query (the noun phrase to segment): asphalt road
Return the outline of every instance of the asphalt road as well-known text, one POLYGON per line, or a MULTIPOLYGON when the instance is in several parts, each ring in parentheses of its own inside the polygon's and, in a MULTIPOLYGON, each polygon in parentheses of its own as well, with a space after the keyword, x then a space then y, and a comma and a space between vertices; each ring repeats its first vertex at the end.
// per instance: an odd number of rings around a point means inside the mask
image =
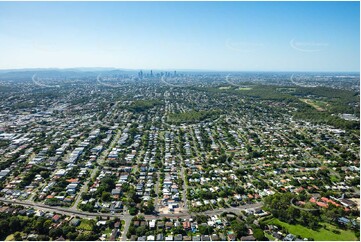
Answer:
MULTIPOLYGON (((77 216, 83 218, 89 218, 93 219, 99 216, 104 217, 115 218, 119 218, 125 221, 123 233, 121 237, 122 241, 126 241, 126 235, 128 231, 130 224, 131 220, 133 216, 129 214, 116 213, 112 214, 108 213, 92 213, 88 212, 80 211, 75 208, 67 208, 55 207, 31 201, 27 201, 11 200, 3 198, 0 198, 0 201, 7 203, 11 205, 21 205, 25 207, 31 207, 35 209, 41 210, 45 212, 50 212, 72 216, 77 216)), ((190 212, 174 214, 145 215, 144 217, 149 220, 154 219, 162 219, 163 217, 172 218, 188 218, 195 215, 199 214, 212 216, 215 215, 219 215, 224 212, 229 212, 238 213, 246 209, 254 209, 262 207, 262 203, 257 203, 253 204, 249 204, 236 207, 217 209, 200 213, 190 213, 190 212)))

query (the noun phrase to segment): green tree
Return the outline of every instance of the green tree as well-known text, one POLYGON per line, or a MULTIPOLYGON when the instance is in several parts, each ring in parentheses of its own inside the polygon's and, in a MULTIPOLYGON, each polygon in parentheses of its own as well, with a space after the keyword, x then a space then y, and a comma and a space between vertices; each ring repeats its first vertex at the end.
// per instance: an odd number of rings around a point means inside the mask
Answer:
POLYGON ((132 215, 136 215, 138 211, 137 212, 137 208, 134 207, 130 207, 129 210, 129 214, 132 215))
POLYGON ((22 241, 21 233, 20 232, 16 232, 15 231, 14 236, 15 241, 22 241))
POLYGON ((182 226, 178 226, 173 228, 173 233, 175 234, 179 234, 186 235, 186 231, 184 230, 182 226))
POLYGON ((144 213, 149 214, 153 213, 153 212, 155 208, 153 200, 149 200, 147 203, 147 206, 145 208, 144 213))
POLYGON ((138 237, 141 236, 146 235, 144 234, 148 231, 147 230, 145 226, 141 226, 136 229, 136 234, 138 237))
POLYGON ((257 241, 265 241, 266 239, 266 238, 262 229, 256 228, 253 231, 253 235, 257 241))
POLYGON ((43 227, 49 230, 50 226, 52 225, 52 221, 49 219, 50 220, 46 220, 43 224, 43 227))
POLYGON ((12 217, 10 218, 9 227, 10 231, 12 232, 19 231, 17 230, 21 229, 21 225, 20 220, 16 217, 12 217))
POLYGON ((213 232, 213 228, 209 226, 205 225, 199 225, 198 230, 199 228, 199 232, 203 235, 211 235, 213 232))
POLYGON ((293 224, 297 222, 297 220, 300 216, 300 210, 292 206, 291 206, 286 210, 287 218, 287 222, 293 224))
POLYGON ((102 194, 102 201, 106 202, 111 200, 111 194, 109 192, 103 191, 102 194))
POLYGON ((54 239, 58 238, 58 237, 62 236, 63 231, 61 230, 63 229, 58 228, 54 228, 49 231, 49 236, 54 239))
POLYGON ((3 218, 0 222, 0 240, 1 238, 5 239, 6 237, 10 232, 8 221, 4 219, 3 218))
POLYGON ((75 230, 75 227, 66 225, 66 227, 65 225, 62 229, 64 235, 66 235, 71 232, 75 232, 76 228, 75 230))
POLYGON ((68 232, 70 233, 66 234, 66 238, 70 240, 75 240, 78 235, 78 232, 68 232))
POLYGON ((233 220, 231 223, 231 227, 235 234, 237 238, 239 238, 243 236, 247 235, 248 232, 245 223, 241 222, 237 220, 233 220))

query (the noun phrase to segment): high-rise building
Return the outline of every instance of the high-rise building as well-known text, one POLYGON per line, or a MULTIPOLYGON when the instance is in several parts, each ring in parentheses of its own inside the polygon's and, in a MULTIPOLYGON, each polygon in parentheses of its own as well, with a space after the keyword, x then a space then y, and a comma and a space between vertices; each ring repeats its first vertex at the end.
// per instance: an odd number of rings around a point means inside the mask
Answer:
POLYGON ((139 79, 143 79, 143 74, 142 69, 139 73, 138 71, 138 77, 139 79))

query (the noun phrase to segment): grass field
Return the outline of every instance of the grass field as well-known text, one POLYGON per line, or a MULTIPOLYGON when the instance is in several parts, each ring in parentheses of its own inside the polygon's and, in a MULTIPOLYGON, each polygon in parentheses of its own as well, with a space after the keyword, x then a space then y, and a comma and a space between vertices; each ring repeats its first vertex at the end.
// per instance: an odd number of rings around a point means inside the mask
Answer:
POLYGON ((254 88, 249 87, 241 87, 237 89, 243 91, 251 90, 254 88))
POLYGON ((93 230, 93 222, 91 220, 83 219, 78 227, 78 229, 82 230, 91 231, 93 230))
POLYGON ((299 99, 303 102, 311 106, 317 110, 323 112, 321 111, 325 111, 327 109, 327 105, 328 105, 326 102, 317 100, 305 99, 299 99))
POLYGON ((333 225, 326 223, 321 223, 322 226, 326 226, 327 229, 323 228, 321 228, 317 231, 310 229, 298 224, 297 225, 293 225, 286 223, 274 218, 271 219, 267 221, 268 224, 272 224, 280 226, 284 228, 290 233, 301 236, 303 238, 313 238, 314 240, 321 241, 353 241, 357 240, 356 236, 355 236, 354 232, 353 232, 349 230, 344 230, 338 229, 333 225), (333 230, 337 230, 341 233, 338 234, 334 233, 333 230))

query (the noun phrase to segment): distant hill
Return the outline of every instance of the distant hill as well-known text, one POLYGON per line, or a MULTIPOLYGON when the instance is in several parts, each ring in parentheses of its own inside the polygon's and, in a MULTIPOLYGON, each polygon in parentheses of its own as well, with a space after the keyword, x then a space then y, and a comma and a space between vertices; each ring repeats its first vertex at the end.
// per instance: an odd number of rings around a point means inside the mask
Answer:
POLYGON ((122 69, 110 68, 69 68, 65 69, 49 68, 35 68, 33 69, 18 69, 0 70, 0 80, 9 80, 18 81, 31 80, 32 76, 35 74, 40 77, 55 78, 79 78, 94 77, 100 74, 109 75, 131 74, 135 74, 139 71, 122 69))

